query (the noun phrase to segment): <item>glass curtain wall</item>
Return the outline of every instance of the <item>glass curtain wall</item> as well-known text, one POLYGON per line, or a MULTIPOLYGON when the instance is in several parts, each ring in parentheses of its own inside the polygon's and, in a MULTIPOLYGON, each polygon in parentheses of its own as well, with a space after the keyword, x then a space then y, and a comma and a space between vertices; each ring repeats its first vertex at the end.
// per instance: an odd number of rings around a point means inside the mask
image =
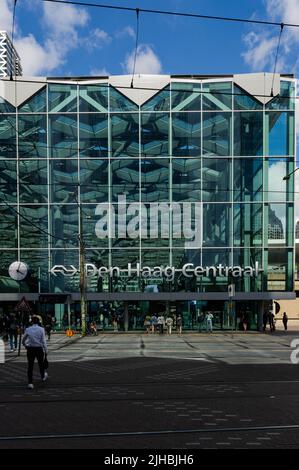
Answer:
MULTIPOLYGON (((173 81, 140 107, 107 83, 86 85, 49 83, 16 110, 2 99, 0 103, 0 230, 1 240, 0 291, 5 292, 78 292, 79 277, 50 276, 49 269, 56 264, 79 266, 79 246, 78 239, 81 216, 86 263, 126 268, 129 263, 152 267, 170 265, 180 269, 187 261, 199 265, 253 265, 257 261, 264 271, 256 278, 237 280, 237 291, 293 290, 293 177, 284 182, 283 177, 294 170, 294 98, 294 85, 293 81, 281 80, 281 95, 264 106, 229 80, 173 81), (200 221, 202 238, 187 246, 178 220, 170 210, 167 219, 150 213, 154 203, 178 204, 182 212, 187 203, 200 203, 202 217, 200 221), (94 230, 99 219, 98 208, 99 203, 110 203, 114 209, 115 222, 120 232, 113 238, 99 238, 94 230), (8 277, 7 266, 16 259, 26 261, 31 269, 27 281, 17 283, 8 277), (133 204, 126 220, 133 230, 135 236, 127 237, 120 221, 129 204, 133 204)), ((164 279, 131 277, 88 279, 88 292, 176 292, 180 291, 201 292, 227 291, 228 278, 184 278, 177 272, 174 281, 169 283, 164 279)), ((192 211, 191 222, 193 228, 199 222, 192 211)))

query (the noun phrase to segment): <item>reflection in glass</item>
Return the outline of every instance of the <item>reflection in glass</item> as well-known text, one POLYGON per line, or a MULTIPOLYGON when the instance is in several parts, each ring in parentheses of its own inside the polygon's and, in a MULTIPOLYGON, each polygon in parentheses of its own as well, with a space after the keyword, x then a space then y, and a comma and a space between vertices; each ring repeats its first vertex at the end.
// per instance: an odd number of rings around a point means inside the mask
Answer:
POLYGON ((79 120, 80 144, 80 156, 84 157, 95 158, 108 157, 108 116, 105 114, 101 114, 103 115, 92 113, 94 114, 80 114, 79 120))
POLYGON ((139 157, 139 114, 122 114, 117 114, 111 115, 111 128, 112 150, 112 157, 139 157))
POLYGON ((196 113, 172 113, 172 156, 201 156, 201 117, 200 113, 196 113))
POLYGON ((176 82, 172 84, 172 94, 171 92, 172 99, 172 111, 201 111, 201 83, 182 83, 176 82))
POLYGON ((56 203, 70 203, 74 201, 77 196, 78 192, 78 164, 77 160, 73 159, 63 160, 54 160, 50 162, 50 178, 51 183, 50 186, 50 201, 56 203))
POLYGON ((294 125, 293 127, 294 114, 289 112, 277 112, 273 111, 266 113, 266 118, 268 122, 269 130, 269 155, 282 155, 293 155, 294 153, 293 143, 294 139, 294 125))
POLYGON ((0 233, 1 247, 9 248, 13 248, 17 247, 17 207, 15 206, 8 207, 7 205, 0 204, 0 233))
POLYGON ((138 107, 135 103, 125 96, 120 92, 114 88, 115 87, 110 86, 110 110, 111 112, 134 111, 138 111, 138 107))
POLYGON ((103 202, 109 202, 108 165, 108 160, 104 159, 98 160, 90 160, 81 160, 80 165, 80 186, 81 202, 94 202, 98 203, 103 202))
POLYGON ((78 236, 79 232, 78 217, 78 213, 79 209, 77 204, 69 204, 65 205, 53 204, 51 207, 51 235, 53 236, 50 240, 52 246, 58 248, 73 247, 78 246, 78 236))
POLYGON ((59 112, 77 112, 77 85, 65 84, 49 84, 48 87, 49 111, 58 113, 59 112))
POLYGON ((280 109, 287 110, 294 110, 295 106, 295 84, 292 80, 292 82, 281 80, 280 83, 280 92, 278 96, 273 99, 266 105, 266 109, 276 110, 280 109))
POLYGON ((0 115, 0 158, 17 158, 16 149, 16 119, 14 115, 0 115))
POLYGON ((29 205, 27 206, 20 206, 19 210, 20 216, 20 243, 23 248, 48 248, 48 206, 44 205, 29 205))
POLYGON ((16 176, 17 178, 16 167, 16 161, 12 160, 0 160, 0 204, 3 199, 5 202, 16 203, 17 193, 17 181, 16 176))
POLYGON ((124 196, 128 202, 139 201, 139 160, 137 159, 111 159, 112 196, 112 200, 117 201, 119 196, 124 196))
POLYGON ((263 112, 239 112, 235 113, 234 120, 234 154, 237 156, 255 156, 263 154, 263 112))
POLYGON ((80 85, 79 90, 79 112, 95 112, 93 111, 102 112, 106 112, 108 109, 108 84, 99 84, 95 85, 80 85))
POLYGON ((203 110, 222 110, 226 111, 232 109, 232 82, 203 82, 203 93, 202 97, 203 105, 202 103, 203 110))
POLYGON ((231 120, 232 114, 230 113, 213 112, 213 113, 205 112, 207 113, 203 113, 203 122, 202 126, 203 140, 203 153, 206 154, 225 156, 226 155, 230 155, 231 150, 231 120))
POLYGON ((259 158, 253 159, 245 158, 241 159, 235 158, 233 162, 234 168, 234 200, 243 202, 250 201, 258 201, 262 200, 263 194, 263 160, 259 158))
POLYGON ((286 204, 269 204, 268 219, 268 236, 269 242, 272 240, 276 240, 285 241, 286 235, 286 204))
POLYGON ((229 201, 231 198, 231 190, 230 186, 231 176, 231 160, 225 159, 204 158, 203 161, 202 176, 203 180, 202 187, 202 195, 203 201, 209 202, 210 201, 229 201))
POLYGON ((230 245, 230 214, 231 206, 228 204, 203 204, 203 245, 207 247, 217 247, 226 246, 230 245))
POLYGON ((196 202, 201 200, 201 160, 199 159, 177 158, 172 160, 172 200, 176 202, 183 201, 191 201, 196 202))
POLYGON ((169 155, 169 114, 157 113, 143 113, 142 116, 141 141, 142 148, 142 152, 143 156, 156 156, 169 155))
POLYGON ((260 102, 252 96, 248 94, 243 90, 237 86, 235 84, 234 89, 234 109, 237 110, 262 110, 263 108, 262 103, 260 102))
POLYGON ((20 202, 25 203, 47 203, 48 199, 48 189, 47 166, 47 162, 44 160, 19 160, 19 182, 20 180, 19 192, 20 202))
POLYGON ((46 112, 46 87, 45 87, 41 90, 40 90, 26 101, 22 105, 17 112, 22 113, 35 113, 46 112))
POLYGON ((170 89, 168 85, 167 87, 160 91, 151 98, 141 106, 142 111, 169 111, 170 107, 170 89))
POLYGON ((263 226, 262 224, 263 218, 262 204, 234 204, 234 245, 247 247, 254 246, 262 244, 263 226))
POLYGON ((54 158, 62 158, 73 157, 77 156, 78 151, 77 132, 77 116, 74 114, 70 114, 68 115, 49 115, 49 133, 50 151, 50 155, 54 158))
MULTIPOLYGON (((287 194, 287 186, 289 183, 289 181, 283 179, 284 177, 292 172, 294 167, 294 163, 289 159, 284 158, 282 159, 277 158, 275 159, 268 159, 268 201, 277 201, 284 202, 287 194)), ((293 195, 289 193, 290 200, 292 200, 293 195)))
POLYGON ((19 155, 21 158, 40 157, 47 157, 47 134, 46 115, 37 115, 25 114, 18 116, 18 120, 19 150, 19 155))
POLYGON ((141 159, 141 202, 158 202, 169 201, 169 160, 166 158, 160 159, 157 158, 153 159, 141 159))

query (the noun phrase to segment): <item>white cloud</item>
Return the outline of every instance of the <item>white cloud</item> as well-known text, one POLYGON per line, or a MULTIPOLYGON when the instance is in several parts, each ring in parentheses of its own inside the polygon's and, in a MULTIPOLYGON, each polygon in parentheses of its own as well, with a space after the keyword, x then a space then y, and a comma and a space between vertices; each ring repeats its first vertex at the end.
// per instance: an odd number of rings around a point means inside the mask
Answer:
POLYGON ((118 38, 122 38, 126 36, 128 36, 134 39, 136 38, 136 34, 134 30, 131 26, 127 26, 121 30, 117 32, 116 32, 115 36, 118 38))
MULTIPOLYGON (((242 55, 246 64, 249 66, 252 71, 259 71, 267 69, 273 71, 274 64, 280 30, 279 26, 267 30, 257 27, 244 36, 243 40, 245 44, 246 50, 242 55)), ((279 58, 277 64, 277 72, 295 72, 299 64, 299 56, 296 50, 299 45, 299 28, 285 27, 282 33, 279 54, 279 58), (294 60, 294 54, 296 57, 294 60)), ((266 12, 270 21, 289 23, 299 23, 299 4, 298 0, 265 0, 266 12)))
MULTIPOLYGON (((45 36, 45 41, 39 42, 32 33, 24 37, 16 24, 15 45, 20 56, 24 75, 34 75, 48 73, 54 70, 59 66, 65 63, 68 53, 79 45, 79 28, 86 26, 89 20, 89 15, 84 8, 77 8, 71 5, 59 4, 53 4, 43 3, 42 8, 43 14, 41 20, 44 26, 45 36)), ((0 28, 7 30, 10 34, 11 28, 13 0, 2 0, 1 9, 0 28)), ((29 5, 30 8, 40 8, 40 3, 35 5, 32 1, 29 5)))
POLYGON ((12 28, 12 12, 13 0, 0 0, 2 1, 1 5, 0 26, 0 30, 4 30, 10 33, 12 28))
POLYGON ((98 68, 100 69, 95 68, 91 69, 90 74, 92 76, 109 76, 110 74, 105 67, 103 68, 98 68))
POLYGON ((43 46, 37 42, 33 35, 31 35, 15 40, 15 45, 21 58, 21 61, 24 75, 36 75, 53 71, 56 68, 63 62, 63 57, 57 49, 57 47, 55 43, 51 41, 47 41, 43 46))
MULTIPOLYGON (((158 57, 154 52, 150 46, 145 44, 140 44, 137 49, 137 56, 136 60, 135 73, 152 74, 157 74, 161 73, 162 69, 162 65, 158 57)), ((124 72, 129 74, 133 73, 134 63, 135 51, 133 51, 125 57, 125 62, 121 64, 124 72)))
POLYGON ((83 39, 82 42, 86 48, 90 51, 94 49, 100 49, 111 42, 111 38, 107 32, 98 28, 96 28, 90 32, 89 36, 83 39))

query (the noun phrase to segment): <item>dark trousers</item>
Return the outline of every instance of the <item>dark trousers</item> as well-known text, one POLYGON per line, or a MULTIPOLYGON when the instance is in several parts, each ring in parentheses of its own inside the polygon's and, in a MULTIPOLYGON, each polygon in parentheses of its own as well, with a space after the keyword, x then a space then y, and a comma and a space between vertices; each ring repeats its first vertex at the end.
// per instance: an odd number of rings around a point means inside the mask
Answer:
POLYGON ((45 370, 44 367, 44 352, 42 347, 28 347, 27 350, 28 369, 27 373, 28 377, 28 383, 32 383, 33 379, 33 370, 35 358, 37 359, 39 367, 40 373, 42 380, 44 377, 45 370))

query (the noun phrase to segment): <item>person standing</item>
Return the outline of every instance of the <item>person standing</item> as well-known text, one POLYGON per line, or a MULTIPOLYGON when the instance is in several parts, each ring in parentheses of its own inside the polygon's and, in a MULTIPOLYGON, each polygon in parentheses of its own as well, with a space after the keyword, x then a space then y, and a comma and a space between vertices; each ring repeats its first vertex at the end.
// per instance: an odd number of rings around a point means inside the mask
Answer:
POLYGON ((16 321, 16 318, 14 314, 11 314, 9 318, 8 329, 8 333, 10 345, 10 351, 13 352, 16 348, 17 350, 18 327, 18 325, 16 321))
POLYGON ((22 343, 25 348, 26 348, 27 352, 28 370, 27 369, 28 383, 28 389, 34 389, 33 380, 33 374, 34 362, 37 358, 41 378, 44 383, 47 379, 48 375, 44 367, 44 356, 47 352, 47 347, 45 334, 45 330, 39 324, 39 318, 36 316, 32 316, 32 326, 26 328, 23 338, 22 343))
POLYGON ((288 316, 287 316, 286 312, 283 313, 283 317, 282 319, 285 331, 287 331, 288 316))
POLYGON ((207 333, 208 331, 212 333, 213 329, 213 327, 212 322, 214 317, 212 313, 211 312, 207 312, 206 317, 206 329, 207 333))
POLYGON ((182 334, 182 316, 179 314, 176 319, 176 325, 178 334, 182 334))
POLYGON ((165 319, 164 315, 161 312, 160 314, 157 321, 158 326, 160 334, 163 334, 164 333, 165 319))
POLYGON ((168 316, 166 320, 167 332, 167 334, 171 335, 172 333, 173 322, 173 318, 170 316, 168 316))

